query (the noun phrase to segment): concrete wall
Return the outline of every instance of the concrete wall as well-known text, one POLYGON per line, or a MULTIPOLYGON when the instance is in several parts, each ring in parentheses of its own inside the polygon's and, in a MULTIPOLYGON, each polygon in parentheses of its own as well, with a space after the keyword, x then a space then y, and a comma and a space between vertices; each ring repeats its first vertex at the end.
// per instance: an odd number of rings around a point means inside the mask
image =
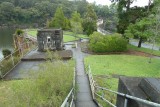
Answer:
POLYGON ((38 50, 40 51, 44 51, 48 49, 51 50, 62 50, 63 46, 63 31, 60 29, 41 29, 43 30, 38 30, 37 38, 38 44, 38 50), (50 38, 50 42, 48 42, 48 40, 46 39, 50 38))
MULTIPOLYGON (((160 85, 159 85, 158 84, 160 84, 160 82, 160 81, 156 79, 152 79, 152 82, 155 83, 159 86, 157 88, 156 86, 156 90, 155 90, 155 86, 151 85, 152 83, 150 82, 143 82, 147 80, 148 81, 149 78, 140 78, 132 77, 134 78, 128 77, 120 77, 119 82, 118 88, 118 92, 119 92, 130 95, 143 99, 153 101, 158 103, 159 100, 160 102, 160 95, 158 94, 160 89, 160 85), (157 94, 152 94, 155 93, 157 94)), ((141 103, 140 102, 129 99, 128 100, 128 106, 126 107, 154 107, 152 106, 151 106, 141 103)), ((117 96, 117 104, 116 102, 117 107, 124 107, 124 102, 125 98, 118 95, 117 96)))

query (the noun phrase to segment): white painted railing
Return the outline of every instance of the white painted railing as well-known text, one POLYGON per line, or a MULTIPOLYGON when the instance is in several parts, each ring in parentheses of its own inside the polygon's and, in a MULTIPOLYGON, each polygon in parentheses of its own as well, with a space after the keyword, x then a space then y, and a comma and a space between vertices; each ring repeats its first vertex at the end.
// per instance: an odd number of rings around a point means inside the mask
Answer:
POLYGON ((92 93, 93 99, 95 99, 95 95, 100 98, 105 102, 112 106, 113 107, 117 107, 117 106, 113 104, 113 103, 106 99, 105 100, 104 93, 103 91, 107 91, 107 92, 115 94, 125 98, 124 105, 124 107, 128 107, 128 100, 131 99, 129 100, 134 100, 141 103, 152 106, 153 107, 160 107, 160 104, 146 100, 133 96, 126 94, 111 90, 103 87, 97 86, 95 84, 95 80, 94 82, 93 78, 90 66, 88 68, 88 72, 87 72, 89 77, 90 85, 92 93), (95 90, 95 89, 99 90, 98 89, 102 90, 102 95, 98 94, 95 90))

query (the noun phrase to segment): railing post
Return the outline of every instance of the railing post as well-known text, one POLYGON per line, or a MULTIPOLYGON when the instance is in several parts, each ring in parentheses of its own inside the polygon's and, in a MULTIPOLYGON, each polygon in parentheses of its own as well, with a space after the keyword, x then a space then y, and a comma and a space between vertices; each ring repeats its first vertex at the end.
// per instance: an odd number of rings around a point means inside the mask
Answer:
POLYGON ((102 98, 104 98, 104 92, 102 88, 102 98))
POLYGON ((29 52, 30 50, 30 46, 28 40, 27 43, 29 52))
POLYGON ((11 53, 11 58, 13 66, 14 66, 14 62, 13 55, 12 54, 14 53, 11 53))
POLYGON ((125 107, 127 107, 128 101, 127 97, 126 99, 125 97, 124 106, 125 107))

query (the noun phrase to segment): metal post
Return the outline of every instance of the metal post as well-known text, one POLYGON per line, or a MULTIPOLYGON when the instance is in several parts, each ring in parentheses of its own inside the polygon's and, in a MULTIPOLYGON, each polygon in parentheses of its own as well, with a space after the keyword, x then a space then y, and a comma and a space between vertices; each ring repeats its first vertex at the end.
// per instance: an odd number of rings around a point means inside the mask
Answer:
POLYGON ((13 55, 12 54, 14 53, 11 53, 11 58, 13 66, 14 66, 14 62, 13 55))
POLYGON ((124 107, 127 107, 128 100, 129 99, 125 98, 124 107))
POLYGON ((104 92, 102 88, 102 98, 104 98, 104 92))
POLYGON ((27 43, 28 47, 28 48, 30 52, 30 46, 28 42, 27 43))

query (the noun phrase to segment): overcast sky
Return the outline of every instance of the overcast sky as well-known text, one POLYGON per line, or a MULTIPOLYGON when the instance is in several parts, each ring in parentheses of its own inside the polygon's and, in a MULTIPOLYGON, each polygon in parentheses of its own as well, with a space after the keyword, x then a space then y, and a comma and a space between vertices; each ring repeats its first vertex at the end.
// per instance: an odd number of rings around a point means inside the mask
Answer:
MULTIPOLYGON (((95 1, 97 5, 98 4, 105 5, 110 5, 111 4, 110 0, 86 0, 91 3, 95 1)), ((148 5, 148 0, 137 0, 137 2, 133 2, 135 3, 131 6, 144 6, 148 5)))

